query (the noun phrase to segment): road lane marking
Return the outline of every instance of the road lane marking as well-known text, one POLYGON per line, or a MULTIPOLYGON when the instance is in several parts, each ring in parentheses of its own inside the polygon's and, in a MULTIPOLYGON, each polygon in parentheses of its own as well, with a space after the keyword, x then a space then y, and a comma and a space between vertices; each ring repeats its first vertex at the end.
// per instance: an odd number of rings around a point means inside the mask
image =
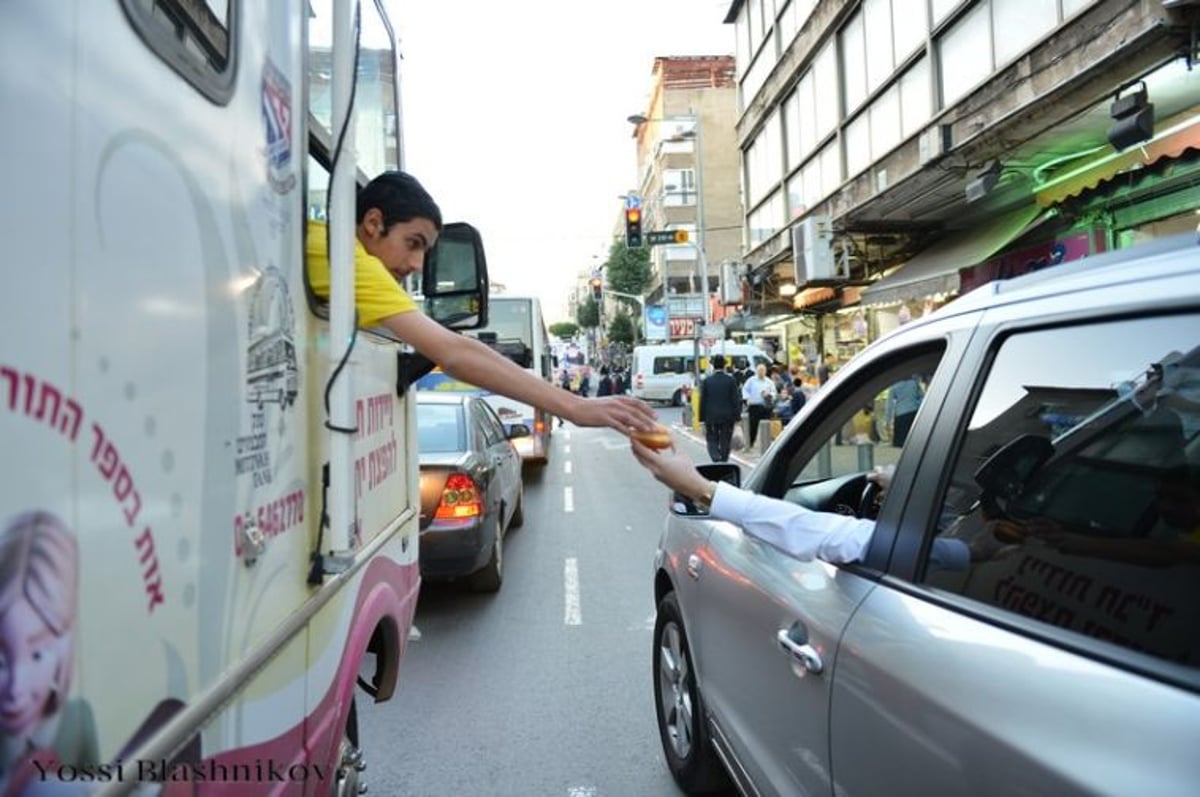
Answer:
POLYGON ((569 454, 570 452, 570 446, 565 444, 564 449, 564 454, 569 454))
POLYGON ((595 787, 585 786, 574 786, 568 788, 568 797, 598 797, 598 792, 595 787))
POLYGON ((573 500, 573 488, 567 485, 564 489, 564 512, 570 513, 574 511, 573 500))
POLYGON ((569 475, 572 473, 572 464, 569 460, 564 463, 564 474, 569 475))
POLYGON ((577 560, 573 558, 566 558, 564 566, 564 592, 565 598, 564 619, 565 625, 581 625, 581 619, 580 596, 577 565, 577 560))

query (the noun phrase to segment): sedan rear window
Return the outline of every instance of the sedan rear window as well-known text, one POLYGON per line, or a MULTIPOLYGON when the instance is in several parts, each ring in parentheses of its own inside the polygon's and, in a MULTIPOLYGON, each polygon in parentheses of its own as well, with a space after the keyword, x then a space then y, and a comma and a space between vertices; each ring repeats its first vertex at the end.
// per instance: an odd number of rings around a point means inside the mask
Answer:
POLYGON ((423 453, 435 453, 452 452, 462 450, 463 428, 461 405, 420 404, 418 408, 418 450, 423 453))

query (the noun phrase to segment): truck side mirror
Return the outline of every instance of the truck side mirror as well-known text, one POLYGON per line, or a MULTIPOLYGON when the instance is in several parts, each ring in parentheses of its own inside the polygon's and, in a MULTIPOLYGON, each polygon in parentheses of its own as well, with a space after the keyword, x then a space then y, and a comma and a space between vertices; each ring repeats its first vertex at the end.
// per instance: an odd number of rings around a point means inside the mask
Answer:
POLYGON ((448 328, 459 330, 480 328, 488 324, 488 276, 485 255, 480 234, 473 226, 462 222, 444 224, 437 242, 426 254, 422 278, 422 289, 427 315, 448 328))

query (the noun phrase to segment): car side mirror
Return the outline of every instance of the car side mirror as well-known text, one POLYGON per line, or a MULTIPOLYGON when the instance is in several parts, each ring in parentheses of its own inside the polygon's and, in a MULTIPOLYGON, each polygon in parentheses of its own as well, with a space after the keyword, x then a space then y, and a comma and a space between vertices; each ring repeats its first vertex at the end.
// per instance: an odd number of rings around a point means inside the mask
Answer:
POLYGON ((489 282, 485 256, 480 233, 472 226, 462 222, 444 224, 436 244, 426 253, 422 277, 422 291, 427 315, 448 328, 459 330, 480 328, 487 325, 489 282))
POLYGON ((533 434, 526 424, 511 424, 507 429, 507 439, 513 439, 523 437, 528 437, 533 434))
MULTIPOLYGON (((712 463, 697 465, 697 469, 707 480, 728 483, 736 487, 740 487, 741 467, 734 463, 712 463)), ((691 499, 676 491, 671 498, 671 511, 678 516, 693 517, 702 517, 708 515, 708 511, 697 506, 691 499)))
POLYGON ((985 511, 993 517, 1005 517, 1004 505, 1022 495, 1026 485, 1043 465, 1050 459, 1054 452, 1053 444, 1046 437, 1030 434, 1024 434, 1007 443, 988 458, 974 473, 974 479, 982 490, 981 502, 985 511))

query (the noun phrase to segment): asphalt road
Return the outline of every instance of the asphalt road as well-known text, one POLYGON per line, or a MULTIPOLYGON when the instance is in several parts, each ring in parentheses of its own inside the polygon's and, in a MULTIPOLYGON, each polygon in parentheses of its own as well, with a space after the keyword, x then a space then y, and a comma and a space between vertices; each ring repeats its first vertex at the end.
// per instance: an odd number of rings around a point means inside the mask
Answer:
MULTIPOLYGON (((505 539, 503 588, 495 595, 477 595, 456 584, 426 584, 415 617, 420 636, 409 644, 396 697, 378 706, 359 697, 359 719, 371 794, 401 797, 517 797, 672 797, 679 794, 663 761, 653 706, 651 650, 654 615, 652 580, 653 558, 666 510, 667 491, 633 461, 626 439, 608 430, 567 427, 555 430, 550 464, 526 473, 525 525, 505 539)), ((705 449, 677 433, 678 443, 700 460, 705 449)), ((666 424, 678 423, 678 409, 660 412, 666 424)))

